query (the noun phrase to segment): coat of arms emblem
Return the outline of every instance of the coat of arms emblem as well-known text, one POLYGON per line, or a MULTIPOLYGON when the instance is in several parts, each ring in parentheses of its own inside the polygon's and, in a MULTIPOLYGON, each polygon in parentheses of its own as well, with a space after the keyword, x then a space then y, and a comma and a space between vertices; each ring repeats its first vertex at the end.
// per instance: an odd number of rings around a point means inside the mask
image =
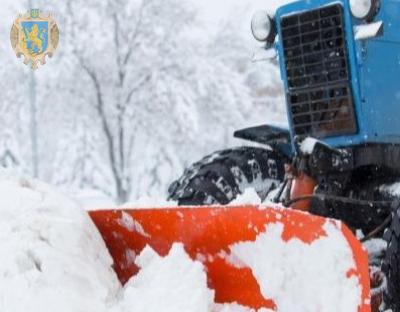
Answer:
POLYGON ((59 29, 54 19, 51 14, 43 14, 39 9, 32 9, 24 15, 19 15, 12 26, 10 37, 12 46, 18 58, 19 57, 24 56, 24 63, 27 65, 31 64, 32 69, 38 69, 38 63, 44 65, 46 61, 46 56, 52 57, 55 50, 56 50, 59 40, 59 29))

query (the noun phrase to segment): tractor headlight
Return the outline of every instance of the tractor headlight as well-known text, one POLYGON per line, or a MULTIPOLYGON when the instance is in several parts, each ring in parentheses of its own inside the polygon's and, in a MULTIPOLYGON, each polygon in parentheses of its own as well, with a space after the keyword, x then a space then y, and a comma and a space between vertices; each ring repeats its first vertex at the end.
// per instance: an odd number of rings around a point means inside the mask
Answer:
POLYGON ((272 43, 274 41, 275 37, 275 27, 273 19, 269 16, 267 12, 263 11, 260 11, 255 13, 252 19, 251 24, 251 28, 254 38, 259 41, 264 42, 268 42, 272 43))
POLYGON ((379 6, 378 0, 350 0, 350 8, 353 16, 358 19, 370 19, 377 13, 379 6))

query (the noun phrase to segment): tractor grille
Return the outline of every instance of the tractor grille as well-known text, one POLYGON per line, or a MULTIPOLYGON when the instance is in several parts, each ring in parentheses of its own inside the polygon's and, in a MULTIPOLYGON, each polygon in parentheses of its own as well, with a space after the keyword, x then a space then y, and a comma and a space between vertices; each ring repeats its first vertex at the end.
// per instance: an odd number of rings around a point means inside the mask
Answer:
POLYGON ((348 65, 348 59, 342 6, 337 4, 318 9, 291 15, 282 18, 281 23, 285 63, 288 82, 288 99, 293 121, 295 135, 310 135, 318 138, 330 136, 356 133, 357 129, 352 98, 348 65))

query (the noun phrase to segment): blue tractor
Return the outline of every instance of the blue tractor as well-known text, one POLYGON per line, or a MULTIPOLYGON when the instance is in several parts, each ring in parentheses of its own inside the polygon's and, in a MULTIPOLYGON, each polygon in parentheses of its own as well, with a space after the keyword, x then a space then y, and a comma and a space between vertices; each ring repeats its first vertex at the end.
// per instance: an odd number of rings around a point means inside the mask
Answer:
POLYGON ((181 178, 173 183, 169 190, 170 199, 176 200, 182 205, 227 204, 249 187, 254 188, 262 200, 267 198, 291 206, 303 202, 310 213, 341 220, 355 230, 361 230, 365 236, 363 240, 384 236, 388 242, 386 253, 382 258, 382 268, 387 278, 386 305, 394 311, 400 311, 400 211, 396 196, 384 191, 385 186, 396 182, 400 176, 400 88, 397 80, 400 76, 400 0, 308 0, 295 2, 280 7, 272 17, 265 12, 257 12, 251 21, 254 38, 265 43, 265 50, 278 57, 286 98, 289 129, 265 125, 237 131, 236 137, 260 143, 256 146, 236 148, 217 152, 204 158, 187 169, 181 178), (303 175, 312 180, 312 192, 293 193, 293 180, 303 175))

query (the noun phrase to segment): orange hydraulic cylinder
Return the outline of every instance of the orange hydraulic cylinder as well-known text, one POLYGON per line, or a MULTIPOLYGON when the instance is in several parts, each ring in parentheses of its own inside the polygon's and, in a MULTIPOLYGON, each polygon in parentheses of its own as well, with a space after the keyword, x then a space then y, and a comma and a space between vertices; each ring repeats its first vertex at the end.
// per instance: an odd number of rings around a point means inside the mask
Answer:
MULTIPOLYGON (((316 186, 316 181, 312 178, 307 175, 303 172, 300 172, 293 180, 290 193, 290 199, 300 198, 304 196, 308 196, 313 194, 316 186)), ((300 201, 294 202, 291 206, 292 210, 293 209, 304 211, 310 211, 311 201, 312 200, 306 199, 300 201)))

